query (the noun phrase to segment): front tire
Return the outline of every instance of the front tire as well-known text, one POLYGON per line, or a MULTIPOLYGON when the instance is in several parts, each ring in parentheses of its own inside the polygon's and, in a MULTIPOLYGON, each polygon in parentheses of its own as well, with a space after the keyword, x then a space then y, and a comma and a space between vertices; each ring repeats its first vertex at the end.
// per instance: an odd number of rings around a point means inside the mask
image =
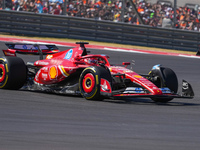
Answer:
MULTIPOLYGON (((177 93, 178 89, 178 81, 177 77, 175 73, 172 69, 164 67, 160 67, 159 69, 153 70, 151 71, 150 76, 152 77, 156 77, 154 76, 158 77, 159 84, 157 81, 156 84, 159 88, 161 88, 168 87, 173 93, 177 93)), ((165 103, 170 101, 174 99, 172 98, 151 98, 152 100, 156 102, 160 102, 165 103)))
POLYGON ((101 78, 103 78, 107 80, 111 83, 112 82, 112 78, 109 71, 105 68, 96 66, 90 66, 92 67, 85 68, 82 72, 80 76, 79 83, 79 87, 81 94, 85 99, 90 100, 103 100, 104 97, 100 94, 100 84, 101 78))
POLYGON ((1 57, 0 60, 0 89, 8 89, 15 90, 19 89, 23 86, 26 81, 27 73, 26 65, 25 65, 23 60, 21 58, 8 56, 6 57, 1 57))

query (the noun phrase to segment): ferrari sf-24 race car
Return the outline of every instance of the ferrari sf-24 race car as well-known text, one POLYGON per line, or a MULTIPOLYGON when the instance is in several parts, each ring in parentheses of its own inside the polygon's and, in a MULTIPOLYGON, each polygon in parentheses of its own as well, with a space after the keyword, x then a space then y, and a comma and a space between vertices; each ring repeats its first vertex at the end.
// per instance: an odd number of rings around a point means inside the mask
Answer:
POLYGON ((173 70, 156 64, 149 73, 145 75, 139 74, 128 68, 129 62, 123 62, 121 66, 111 65, 108 60, 109 56, 101 54, 89 54, 85 47, 86 42, 76 42, 80 46, 64 51, 59 51, 55 45, 48 45, 13 43, 6 43, 7 49, 3 50, 4 56, 0 58, 0 89, 12 89, 16 90, 18 89, 53 92, 70 95, 81 95, 88 100, 102 100, 105 98, 116 98, 147 97, 156 102, 167 102, 175 98, 193 98, 194 94, 191 86, 187 81, 183 80, 182 94, 178 94, 178 82, 177 77, 173 70), (26 54, 33 54, 40 55, 40 59, 34 62, 24 62, 21 58, 16 56, 17 53, 26 54), (43 59, 43 55, 47 55, 45 59, 43 59))

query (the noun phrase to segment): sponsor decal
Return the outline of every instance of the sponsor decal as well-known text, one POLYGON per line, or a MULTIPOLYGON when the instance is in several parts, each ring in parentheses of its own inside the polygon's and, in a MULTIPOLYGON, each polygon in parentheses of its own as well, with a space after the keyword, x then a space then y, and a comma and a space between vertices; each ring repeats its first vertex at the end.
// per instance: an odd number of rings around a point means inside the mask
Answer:
POLYGON ((66 59, 70 59, 71 58, 73 53, 73 49, 70 49, 67 53, 65 57, 63 58, 66 59))
POLYGON ((110 83, 106 80, 102 78, 101 81, 101 86, 100 84, 101 88, 101 92, 107 92, 111 93, 111 88, 110 83))
POLYGON ((183 82, 182 85, 184 90, 187 90, 189 86, 187 82, 183 82))
POLYGON ((102 86, 101 86, 103 91, 107 91, 108 89, 108 85, 106 83, 106 81, 105 81, 102 86))
POLYGON ((23 45, 23 49, 27 49, 27 46, 25 45, 23 45))
POLYGON ((14 53, 4 51, 5 56, 16 56, 16 54, 14 53))
POLYGON ((47 55, 46 59, 52 59, 53 57, 53 55, 47 55))
POLYGON ((35 49, 38 50, 38 46, 34 46, 35 49))
POLYGON ((165 87, 166 88, 161 88, 159 89, 163 92, 161 93, 171 93, 170 89, 165 87))
POLYGON ((134 71, 131 70, 126 70, 122 72, 126 73, 130 73, 134 71))
POLYGON ((59 50, 52 50, 52 52, 57 53, 55 52, 59 52, 59 50))
POLYGON ((61 59, 52 59, 50 63, 54 65, 59 65, 64 61, 61 59))
POLYGON ((115 67, 110 67, 109 69, 112 73, 112 69, 113 70, 117 69, 118 71, 129 72, 133 72, 123 67, 117 66, 113 66, 115 67))
POLYGON ((38 62, 37 60, 36 65, 43 65, 41 66, 45 65, 49 65, 49 62, 39 61, 38 62))
POLYGON ((136 87, 130 87, 126 88, 126 90, 122 93, 145 93, 145 92, 142 88, 136 87))
POLYGON ((136 93, 140 93, 144 90, 141 88, 136 88, 135 91, 136 93))
POLYGON ((44 80, 46 80, 48 76, 46 73, 42 73, 41 75, 44 80))
POLYGON ((58 73, 57 72, 57 68, 53 66, 53 68, 52 66, 49 70, 49 74, 51 78, 51 79, 55 79, 56 78, 58 73))
POLYGON ((158 69, 161 65, 159 64, 155 65, 152 67, 152 70, 158 69))
POLYGON ((48 67, 43 67, 42 70, 43 68, 44 72, 48 72, 48 67))
POLYGON ((142 76, 138 75, 134 75, 135 78, 142 78, 142 76))

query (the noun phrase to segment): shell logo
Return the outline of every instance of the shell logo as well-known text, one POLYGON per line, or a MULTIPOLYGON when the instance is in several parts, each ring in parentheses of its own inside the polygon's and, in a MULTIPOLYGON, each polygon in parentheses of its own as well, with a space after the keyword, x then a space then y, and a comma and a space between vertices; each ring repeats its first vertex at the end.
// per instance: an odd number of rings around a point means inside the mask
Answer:
POLYGON ((51 67, 49 71, 49 72, 51 79, 55 79, 57 76, 57 71, 56 67, 51 67))
POLYGON ((135 78, 142 78, 142 76, 138 75, 134 75, 135 78))

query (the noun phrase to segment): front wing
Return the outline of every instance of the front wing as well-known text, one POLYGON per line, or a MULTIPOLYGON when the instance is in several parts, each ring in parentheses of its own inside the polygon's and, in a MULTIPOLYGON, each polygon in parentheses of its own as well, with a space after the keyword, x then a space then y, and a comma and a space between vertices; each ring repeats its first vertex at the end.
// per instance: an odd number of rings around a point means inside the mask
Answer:
POLYGON ((167 87, 163 88, 159 88, 162 92, 161 94, 157 95, 155 95, 151 93, 147 92, 147 90, 143 88, 139 87, 128 87, 122 91, 113 91, 112 97, 116 97, 120 98, 127 97, 141 97, 158 98, 183 98, 192 99, 194 97, 194 93, 192 88, 190 84, 187 81, 183 80, 182 83, 182 92, 181 94, 170 92, 172 91, 168 88, 167 87))
POLYGON ((125 97, 141 97, 156 98, 182 98, 191 99, 194 97, 192 96, 187 96, 176 94, 167 94, 159 95, 145 94, 116 94, 111 96, 115 98, 116 97, 122 98, 125 97))

